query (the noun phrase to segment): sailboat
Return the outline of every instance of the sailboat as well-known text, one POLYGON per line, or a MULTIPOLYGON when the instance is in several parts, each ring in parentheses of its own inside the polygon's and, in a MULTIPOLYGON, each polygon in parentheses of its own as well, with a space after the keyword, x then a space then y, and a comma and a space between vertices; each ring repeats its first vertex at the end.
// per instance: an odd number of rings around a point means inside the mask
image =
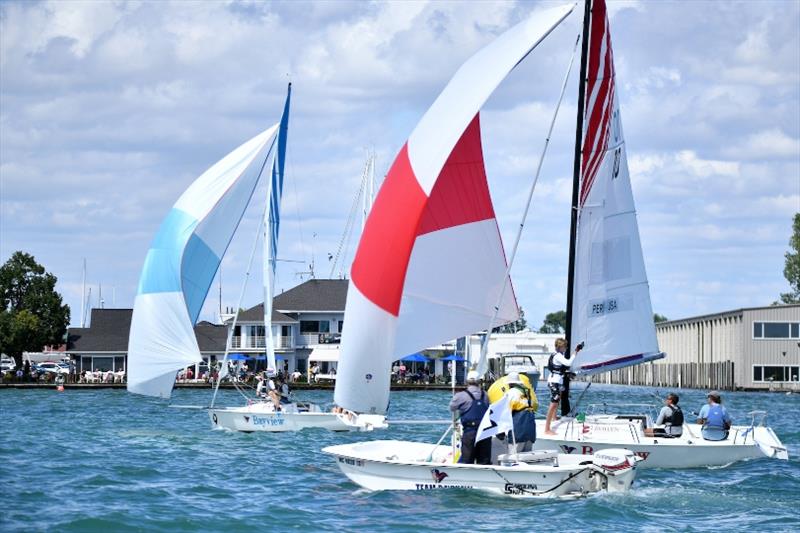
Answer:
MULTIPOLYGON (((206 171, 183 193, 161 225, 146 256, 134 307, 129 340, 127 391, 162 398, 170 398, 178 370, 203 361, 194 332, 194 327, 216 272, 265 168, 272 169, 263 224, 264 234, 264 300, 265 348, 268 370, 274 372, 276 364, 271 322, 272 298, 280 218, 279 209, 283 183, 291 87, 289 83, 281 121, 238 147, 206 171)), ((359 416, 349 412, 326 413, 316 404, 292 401, 277 410, 272 402, 253 398, 243 407, 214 407, 219 384, 227 372, 232 336, 238 315, 238 311, 228 334, 228 342, 208 414, 214 427, 240 431, 289 431, 312 427, 320 427, 336 431, 365 430, 384 426, 383 417, 359 416)), ((238 310, 246 288, 243 284, 238 310)), ((254 245, 248 272, 255 253, 254 245)))
MULTIPOLYGON (((575 354, 572 369, 575 374, 586 376, 664 358, 658 346, 628 167, 617 92, 612 43, 605 1, 587 2, 584 20, 584 52, 582 61, 572 207, 566 336, 570 346, 583 345, 583 349, 575 354)), ((579 422, 566 415, 551 427, 558 435, 546 435, 544 421, 538 421, 536 448, 589 453, 608 448, 626 447, 643 458, 640 468, 679 468, 721 466, 746 458, 769 457, 788 459, 788 453, 775 433, 764 424, 765 413, 753 412, 750 425, 734 426, 724 441, 703 440, 699 426, 684 423, 681 437, 646 436, 644 429, 654 427, 650 414, 635 409, 619 414, 591 414, 579 422)))
MULTIPOLYGON (((390 364, 399 357, 437 343, 517 320, 519 311, 508 273, 508 267, 486 179, 481 142, 480 109, 502 80, 573 11, 574 5, 546 9, 506 31, 463 64, 419 122, 392 165, 369 216, 352 267, 346 310, 347 323, 360 326, 344 330, 334 400, 340 405, 357 412, 384 414, 388 408, 390 364)), ((635 477, 637 457, 625 450, 607 450, 597 455, 573 455, 554 452, 537 452, 498 456, 492 465, 457 464, 455 446, 387 440, 324 447, 323 452, 333 455, 344 474, 355 483, 370 490, 423 490, 459 487, 487 491, 508 496, 537 498, 574 497, 600 491, 628 491, 635 477)))

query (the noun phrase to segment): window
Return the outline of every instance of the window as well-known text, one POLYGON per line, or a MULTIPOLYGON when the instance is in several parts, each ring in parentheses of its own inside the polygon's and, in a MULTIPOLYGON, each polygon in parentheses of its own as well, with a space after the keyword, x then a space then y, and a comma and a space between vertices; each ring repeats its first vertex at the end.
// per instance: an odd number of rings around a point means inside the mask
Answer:
POLYGON ((753 339, 795 339, 800 338, 800 323, 794 322, 753 322, 753 339))
POLYGON ((753 382, 784 382, 791 381, 796 382, 800 381, 800 366, 773 366, 753 365, 753 382))
POLYGON ((329 333, 330 329, 330 323, 327 321, 300 321, 300 334, 329 333))
POLYGON ((249 332, 250 336, 255 337, 264 337, 265 335, 265 327, 262 325, 253 325, 255 326, 250 326, 250 330, 249 332))
POLYGON ((343 320, 339 320, 338 323, 338 332, 341 333, 343 332, 343 326, 344 322, 343 320))

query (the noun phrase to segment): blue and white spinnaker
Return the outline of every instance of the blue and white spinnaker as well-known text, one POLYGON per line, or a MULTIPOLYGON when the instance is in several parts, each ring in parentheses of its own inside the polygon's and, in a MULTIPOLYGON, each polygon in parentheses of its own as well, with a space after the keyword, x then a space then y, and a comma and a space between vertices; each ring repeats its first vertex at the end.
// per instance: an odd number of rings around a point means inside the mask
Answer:
POLYGON ((128 391, 141 394, 165 398, 170 396, 178 370, 202 361, 194 331, 194 327, 218 267, 273 151, 279 125, 276 124, 235 149, 200 176, 181 196, 162 223, 146 256, 135 301, 128 346, 128 391))

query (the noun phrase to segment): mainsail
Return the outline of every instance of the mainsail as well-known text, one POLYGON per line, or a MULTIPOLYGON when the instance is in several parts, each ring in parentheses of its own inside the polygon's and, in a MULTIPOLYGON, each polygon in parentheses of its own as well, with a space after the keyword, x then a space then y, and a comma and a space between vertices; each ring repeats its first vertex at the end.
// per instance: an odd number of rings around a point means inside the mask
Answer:
POLYGON ((264 245, 265 255, 263 268, 265 344, 268 368, 276 371, 276 363, 272 330, 272 305, 280 221, 280 205, 282 194, 288 134, 288 124, 291 93, 291 82, 287 89, 287 95, 277 138, 277 148, 272 167, 271 180, 268 190, 268 207, 264 223, 265 237, 264 245))
MULTIPOLYGON (((464 63, 417 125, 394 162, 372 208, 354 259, 346 307, 348 326, 344 332, 334 400, 340 405, 357 412, 384 413, 388 405, 391 360, 427 347, 483 329, 491 319, 504 283, 511 284, 506 275, 506 260, 486 180, 480 134, 479 110, 506 75, 573 10, 573 5, 545 10, 511 28, 464 63)), ((518 309, 512 289, 507 291, 500 305, 495 326, 518 319, 518 309)))
POLYGON ((661 358, 664 354, 659 352, 628 167, 616 88, 615 73, 608 19, 604 0, 592 1, 588 41, 579 189, 571 329, 571 343, 584 345, 571 366, 578 374, 590 374, 661 358))
POLYGON ((128 346, 128 390, 135 393, 166 398, 170 397, 177 370, 202 360, 193 329, 221 260, 242 217, 272 150, 278 128, 278 123, 243 144, 203 173, 180 197, 162 223, 146 256, 135 301, 128 346))

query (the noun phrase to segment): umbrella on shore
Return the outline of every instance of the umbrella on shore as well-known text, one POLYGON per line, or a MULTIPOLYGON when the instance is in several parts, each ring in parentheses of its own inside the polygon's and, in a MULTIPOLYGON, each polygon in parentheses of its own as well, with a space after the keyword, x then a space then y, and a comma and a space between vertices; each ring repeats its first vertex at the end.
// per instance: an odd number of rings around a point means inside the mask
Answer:
POLYGON ((243 361, 249 359, 249 357, 244 354, 240 353, 235 353, 233 354, 229 354, 227 358, 230 361, 243 361))
POLYGON ((416 353, 404 357, 400 359, 400 361, 409 362, 427 362, 431 361, 420 353, 416 353))
POLYGON ((462 362, 466 361, 464 358, 455 354, 451 354, 451 355, 444 357, 439 360, 444 361, 449 361, 462 362))

